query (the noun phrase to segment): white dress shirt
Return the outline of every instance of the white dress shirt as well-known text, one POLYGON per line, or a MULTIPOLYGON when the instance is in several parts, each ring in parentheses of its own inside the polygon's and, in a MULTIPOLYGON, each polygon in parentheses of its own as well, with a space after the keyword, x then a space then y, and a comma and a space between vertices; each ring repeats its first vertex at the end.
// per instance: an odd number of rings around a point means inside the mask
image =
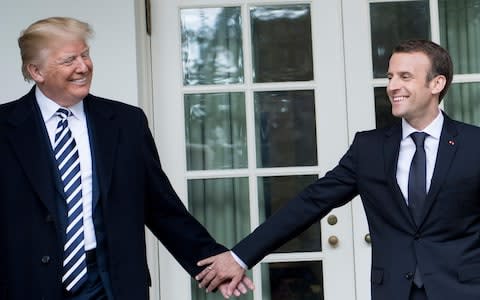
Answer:
MULTIPOLYGON (((409 124, 406 120, 402 119, 402 139, 400 145, 396 176, 397 182, 408 205, 408 179, 410 167, 416 148, 415 144, 410 136, 411 133, 418 131, 409 124)), ((437 156, 439 141, 444 120, 443 113, 439 110, 438 116, 422 131, 428 134, 425 140, 424 147, 426 154, 426 190, 428 194, 437 156)))
MULTIPOLYGON (((85 250, 90 250, 96 247, 96 240, 92 216, 92 163, 86 118, 82 101, 73 106, 67 108, 73 113, 68 119, 69 127, 76 142, 79 154, 82 185, 83 211, 84 237, 85 243, 85 250)), ((36 87, 35 95, 47 130, 52 147, 53 148, 55 136, 55 131, 60 117, 55 115, 56 111, 61 107, 55 102, 44 95, 38 87, 36 87)))

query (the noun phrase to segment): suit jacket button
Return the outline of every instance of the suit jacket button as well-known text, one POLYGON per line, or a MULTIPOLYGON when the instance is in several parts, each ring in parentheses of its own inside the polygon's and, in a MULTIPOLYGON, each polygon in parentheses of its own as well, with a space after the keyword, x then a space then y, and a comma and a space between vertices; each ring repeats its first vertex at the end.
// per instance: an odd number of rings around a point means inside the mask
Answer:
POLYGON ((51 215, 47 215, 45 220, 46 220, 47 223, 50 223, 54 221, 53 216, 51 215))
POLYGON ((42 263, 44 264, 48 264, 50 261, 50 256, 43 256, 41 260, 42 263))
POLYGON ((408 280, 414 279, 413 278, 414 274, 411 272, 409 272, 405 274, 405 278, 408 280))

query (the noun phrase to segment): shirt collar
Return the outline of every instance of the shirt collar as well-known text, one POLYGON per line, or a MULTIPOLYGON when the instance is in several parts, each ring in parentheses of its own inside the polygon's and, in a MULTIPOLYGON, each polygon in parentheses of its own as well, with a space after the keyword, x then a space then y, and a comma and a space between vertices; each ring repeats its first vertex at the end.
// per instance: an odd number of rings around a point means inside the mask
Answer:
MULTIPOLYGON (((43 118, 45 122, 49 121, 54 116, 57 111, 61 106, 43 94, 43 92, 36 85, 35 93, 36 99, 41 112, 43 118)), ((83 100, 78 103, 72 106, 68 107, 74 117, 78 119, 82 119, 84 115, 84 111, 83 100)))
MULTIPOLYGON (((423 130, 421 131, 427 133, 429 136, 439 140, 443 126, 444 118, 442 111, 439 108, 439 112, 436 118, 423 130)), ((419 131, 418 130, 412 127, 406 120, 402 118, 402 140, 408 138, 411 133, 415 132, 419 131)))

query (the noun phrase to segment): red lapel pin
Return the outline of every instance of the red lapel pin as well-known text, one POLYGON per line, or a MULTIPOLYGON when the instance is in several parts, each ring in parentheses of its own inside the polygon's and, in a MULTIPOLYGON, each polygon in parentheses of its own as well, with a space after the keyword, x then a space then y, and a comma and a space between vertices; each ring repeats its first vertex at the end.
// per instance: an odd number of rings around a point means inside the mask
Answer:
POLYGON ((449 140, 448 143, 453 146, 454 144, 455 146, 455 142, 453 140, 449 140))

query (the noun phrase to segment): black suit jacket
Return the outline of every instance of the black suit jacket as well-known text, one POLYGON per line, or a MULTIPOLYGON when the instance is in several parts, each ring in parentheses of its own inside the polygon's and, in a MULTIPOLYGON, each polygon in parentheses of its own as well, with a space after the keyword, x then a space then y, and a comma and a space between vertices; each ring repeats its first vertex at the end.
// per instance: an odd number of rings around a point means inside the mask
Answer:
POLYGON ((250 268, 273 250, 305 229, 311 224, 326 215, 330 210, 346 203, 359 194, 365 209, 372 241, 372 267, 371 272, 372 300, 408 300, 413 272, 418 261, 429 299, 451 299, 480 300, 480 128, 451 120, 445 115, 434 172, 427 197, 421 224, 416 225, 409 211, 396 180, 396 169, 402 130, 400 124, 390 128, 357 133, 351 146, 335 168, 307 188, 232 249, 250 268))
MULTIPOLYGON (((95 211, 100 207, 103 227, 101 232, 104 239, 105 268, 108 273, 115 299, 148 299, 149 277, 146 257, 144 225, 148 227, 192 276, 200 271, 196 264, 198 260, 225 251, 188 212, 176 194, 162 170, 156 148, 144 114, 140 109, 126 104, 88 95, 84 100, 92 148, 97 186, 94 190, 94 201, 98 201, 95 211)), ((58 207, 58 190, 55 183, 55 169, 51 159, 51 148, 36 104, 34 88, 28 94, 18 100, 0 106, 0 299, 22 300, 27 299, 61 299, 62 290, 61 275, 64 221, 58 207)))

